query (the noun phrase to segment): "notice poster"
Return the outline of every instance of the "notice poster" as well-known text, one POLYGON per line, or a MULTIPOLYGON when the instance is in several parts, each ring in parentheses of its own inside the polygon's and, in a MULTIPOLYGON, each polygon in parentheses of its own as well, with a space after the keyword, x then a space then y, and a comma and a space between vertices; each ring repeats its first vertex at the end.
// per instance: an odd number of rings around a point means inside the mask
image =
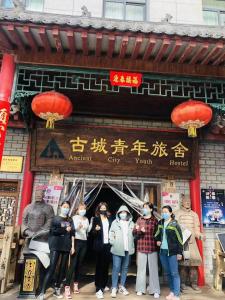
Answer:
POLYGON ((162 192, 162 206, 167 205, 171 206, 173 210, 174 211, 178 210, 180 207, 180 194, 178 193, 172 193, 166 192, 162 192))
POLYGON ((58 206, 62 190, 63 190, 63 186, 61 185, 49 185, 48 187, 47 185, 45 192, 44 199, 46 203, 51 205, 53 207, 55 215, 57 214, 58 206))
POLYGON ((224 190, 216 189, 202 189, 201 192, 202 210, 202 214, 203 226, 206 227, 225 227, 225 194, 224 190))

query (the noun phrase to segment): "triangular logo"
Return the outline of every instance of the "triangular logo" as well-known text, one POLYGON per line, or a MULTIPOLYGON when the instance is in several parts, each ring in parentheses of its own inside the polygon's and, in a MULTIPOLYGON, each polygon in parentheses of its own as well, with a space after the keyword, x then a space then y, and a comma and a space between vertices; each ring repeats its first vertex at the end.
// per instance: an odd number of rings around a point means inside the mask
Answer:
POLYGON ((63 153, 60 149, 55 140, 52 138, 46 147, 43 151, 40 156, 42 158, 61 159, 63 159, 65 158, 63 153))

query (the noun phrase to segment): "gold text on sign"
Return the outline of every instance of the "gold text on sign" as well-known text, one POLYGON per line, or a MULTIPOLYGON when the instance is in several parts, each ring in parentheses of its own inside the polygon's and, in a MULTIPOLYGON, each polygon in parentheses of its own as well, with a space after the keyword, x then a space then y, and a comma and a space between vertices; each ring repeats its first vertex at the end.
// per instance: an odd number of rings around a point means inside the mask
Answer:
POLYGON ((70 142, 72 145, 72 152, 84 152, 84 148, 85 144, 89 143, 87 142, 89 141, 80 139, 79 135, 76 139, 72 140, 70 140, 70 142))
POLYGON ((189 149, 184 146, 180 141, 178 144, 173 147, 170 148, 173 149, 175 153, 175 157, 178 158, 184 158, 185 154, 185 151, 186 153, 189 149))

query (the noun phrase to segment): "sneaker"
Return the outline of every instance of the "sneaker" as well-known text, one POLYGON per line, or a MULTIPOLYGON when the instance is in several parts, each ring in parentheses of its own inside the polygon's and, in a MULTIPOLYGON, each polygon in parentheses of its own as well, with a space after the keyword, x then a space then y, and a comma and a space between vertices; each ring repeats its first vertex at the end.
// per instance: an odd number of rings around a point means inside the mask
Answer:
POLYGON ((37 299, 40 300, 44 300, 45 294, 44 293, 40 293, 37 299))
POLYGON ((111 295, 112 298, 116 298, 117 296, 117 289, 116 288, 112 288, 111 295))
POLYGON ((96 297, 99 299, 104 299, 104 296, 102 290, 98 290, 100 291, 96 292, 96 297))
POLYGON ((160 298, 160 295, 158 293, 154 293, 154 298, 156 299, 160 298))
POLYGON ((127 295, 129 295, 129 293, 125 287, 121 286, 119 288, 119 293, 120 293, 126 296, 127 295))
POLYGON ((104 289, 104 292, 106 292, 110 291, 110 289, 107 285, 104 289))
POLYGON ((166 300, 172 300, 172 297, 174 297, 174 293, 173 292, 169 292, 171 293, 167 296, 166 295, 166 300))
POLYGON ((73 290, 74 294, 79 294, 80 293, 78 285, 78 282, 74 282, 74 286, 73 290))
POLYGON ((173 300, 180 300, 180 297, 176 296, 174 296, 170 299, 173 300))
POLYGON ((72 299, 70 288, 70 286, 65 286, 65 294, 64 294, 66 299, 72 299))
POLYGON ((61 293, 61 289, 59 288, 55 288, 54 291, 53 296, 59 299, 63 298, 63 295, 61 293))
POLYGON ((139 291, 138 293, 137 291, 137 296, 142 296, 143 293, 139 291))
POLYGON ((200 291, 200 288, 196 285, 198 284, 191 284, 191 288, 196 291, 200 291))

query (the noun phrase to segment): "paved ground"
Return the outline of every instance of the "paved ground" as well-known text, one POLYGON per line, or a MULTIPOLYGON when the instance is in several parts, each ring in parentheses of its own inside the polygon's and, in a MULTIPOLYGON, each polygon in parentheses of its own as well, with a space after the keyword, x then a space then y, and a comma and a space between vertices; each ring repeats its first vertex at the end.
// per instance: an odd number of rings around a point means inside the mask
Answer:
MULTIPOLYGON (((225 300, 225 293, 223 292, 217 292, 213 290, 208 287, 204 287, 201 292, 202 293, 195 293, 191 292, 191 291, 186 294, 181 295, 181 300, 225 300)), ((81 293, 78 295, 73 295, 73 299, 76 300, 86 300, 96 299, 95 295, 95 291, 93 282, 89 282, 91 283, 86 283, 81 289, 81 293)), ((134 291, 134 285, 132 281, 128 286, 128 290, 130 291, 130 295, 126 296, 118 295, 117 299, 121 300, 125 298, 127 299, 125 300, 138 300, 136 299, 143 300, 154 300, 153 296, 147 295, 141 296, 136 296, 135 292, 134 291)), ((4 295, 0 295, 0 299, 3 300, 14 300, 17 298, 18 292, 18 286, 17 286, 5 293, 4 295)), ((161 296, 160 298, 161 300, 165 300, 165 296, 169 293, 167 287, 163 287, 161 292, 161 296)), ((51 300, 57 298, 52 297, 52 293, 50 288, 46 296, 46 300, 51 300)), ((110 294, 108 291, 105 295, 105 299, 111 299, 110 294)))

